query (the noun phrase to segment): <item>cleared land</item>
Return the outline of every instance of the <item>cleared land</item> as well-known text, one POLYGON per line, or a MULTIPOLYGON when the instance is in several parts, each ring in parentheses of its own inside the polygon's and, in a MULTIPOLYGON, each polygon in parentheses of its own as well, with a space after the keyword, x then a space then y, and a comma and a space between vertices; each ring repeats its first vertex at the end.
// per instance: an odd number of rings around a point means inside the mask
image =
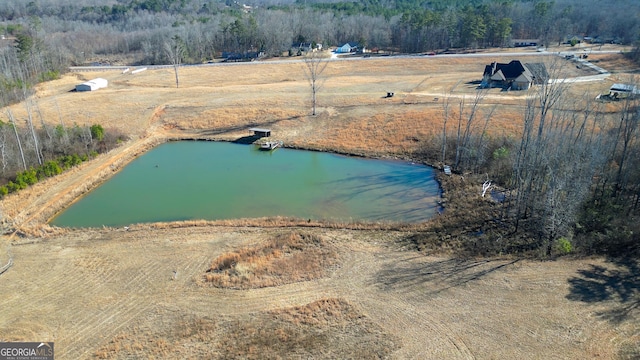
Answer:
MULTIPOLYGON (((293 219, 263 219, 131 226, 130 230, 118 229, 60 230, 44 225, 47 219, 150 147, 168 139, 195 138, 232 141, 248 135, 249 126, 269 127, 286 145, 374 156, 407 156, 420 145, 417 140, 441 131, 443 94, 472 99, 486 62, 511 61, 511 57, 440 59, 436 56, 410 59, 371 59, 330 63, 319 99, 320 115, 308 117, 310 91, 300 63, 224 65, 180 69, 181 88, 176 89, 172 69, 151 70, 134 75, 111 72, 77 73, 39 87, 37 100, 45 118, 54 123, 102 124, 106 128, 117 127, 131 135, 131 140, 109 154, 2 201, 2 214, 20 231, 4 240, 0 267, 11 253, 15 265, 0 277, 0 340, 56 341, 56 359, 107 358, 356 358, 433 359, 559 358, 580 359, 638 355, 640 339, 638 324, 638 264, 595 259, 565 260, 543 262, 511 259, 462 259, 418 253, 410 245, 411 231, 342 229, 339 224, 306 224, 293 219), (108 78, 110 87, 91 93, 69 92, 77 82, 96 77, 108 78), (314 244, 287 243, 271 252, 273 239, 291 238, 300 234, 314 244), (295 266, 301 252, 322 263, 322 268, 295 266), (242 286, 241 275, 264 285, 256 288, 242 286), (286 264, 287 273, 276 273, 273 264, 286 264), (252 249, 259 249, 261 256, 243 257, 252 249), (206 281, 216 268, 218 283, 206 281), (396 92, 394 98, 382 98, 389 91, 396 92), (224 265, 224 259, 245 259, 224 265)), ((493 88, 484 102, 487 109, 495 107, 491 130, 495 136, 517 135, 524 93, 505 94, 493 88)), ((571 85, 574 94, 605 92, 618 74, 604 81, 571 85)), ((592 75, 587 70, 566 66, 567 76, 592 75)), ((12 110, 20 117, 20 104, 12 110)), ((597 65, 607 68, 605 59, 597 65)))

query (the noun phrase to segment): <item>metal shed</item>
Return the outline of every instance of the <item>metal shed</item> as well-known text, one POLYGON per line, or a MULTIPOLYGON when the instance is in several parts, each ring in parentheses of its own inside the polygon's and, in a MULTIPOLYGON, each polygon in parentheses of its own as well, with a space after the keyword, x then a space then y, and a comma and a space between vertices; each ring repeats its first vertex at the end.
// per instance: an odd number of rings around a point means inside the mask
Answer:
POLYGON ((76 91, 92 91, 97 90, 101 88, 106 88, 108 85, 108 81, 105 79, 101 78, 97 78, 92 80, 91 80, 78 85, 76 85, 76 91))
POLYGON ((633 97, 640 95, 640 91, 635 85, 617 83, 610 86, 610 95, 616 98, 620 98, 633 97))

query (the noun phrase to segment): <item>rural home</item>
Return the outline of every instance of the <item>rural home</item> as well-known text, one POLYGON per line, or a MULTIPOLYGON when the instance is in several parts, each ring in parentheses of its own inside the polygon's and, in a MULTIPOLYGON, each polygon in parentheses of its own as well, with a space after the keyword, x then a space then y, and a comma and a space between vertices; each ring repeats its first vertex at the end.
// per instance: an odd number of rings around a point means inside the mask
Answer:
POLYGON ((101 88, 106 88, 108 84, 108 80, 101 78, 97 78, 92 80, 91 80, 78 85, 76 85, 75 90, 78 91, 93 91, 97 90, 101 88))
POLYGON ((578 44, 582 43, 583 39, 583 37, 578 35, 567 35, 565 38, 564 44, 578 44))
POLYGON ((349 53, 354 53, 359 51, 364 52, 364 48, 361 49, 358 43, 352 42, 350 43, 346 43, 335 50, 336 53, 344 53, 342 54, 349 53))
POLYGON ((232 62, 253 61, 260 58, 265 56, 264 52, 258 51, 248 51, 243 53, 235 52, 223 52, 222 57, 224 58, 223 62, 232 62))
POLYGON ((300 55, 303 53, 307 52, 312 51, 313 47, 312 43, 295 43, 291 45, 290 55, 291 54, 300 55))
POLYGON ((541 42, 537 39, 512 39, 511 42, 512 47, 523 47, 536 46, 541 42))
POLYGON ((545 65, 541 63, 528 63, 524 64, 517 60, 513 60, 507 64, 494 62, 485 66, 483 77, 481 84, 481 88, 499 87, 510 90, 527 90, 534 84, 539 84, 548 81, 548 74, 545 65))

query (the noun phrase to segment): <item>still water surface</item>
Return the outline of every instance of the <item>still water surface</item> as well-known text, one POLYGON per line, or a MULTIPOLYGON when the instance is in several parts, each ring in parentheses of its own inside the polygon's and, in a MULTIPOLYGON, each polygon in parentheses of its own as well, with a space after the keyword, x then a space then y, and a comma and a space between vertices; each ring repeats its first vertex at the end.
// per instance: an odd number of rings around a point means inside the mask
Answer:
POLYGON ((284 149, 267 152, 258 150, 253 146, 219 142, 183 141, 164 144, 139 157, 108 181, 81 199, 52 220, 51 225, 67 227, 121 226, 136 223, 201 219, 209 220, 274 216, 289 216, 307 219, 418 222, 431 218, 436 212, 440 191, 432 168, 403 162, 363 159, 318 152, 284 149))

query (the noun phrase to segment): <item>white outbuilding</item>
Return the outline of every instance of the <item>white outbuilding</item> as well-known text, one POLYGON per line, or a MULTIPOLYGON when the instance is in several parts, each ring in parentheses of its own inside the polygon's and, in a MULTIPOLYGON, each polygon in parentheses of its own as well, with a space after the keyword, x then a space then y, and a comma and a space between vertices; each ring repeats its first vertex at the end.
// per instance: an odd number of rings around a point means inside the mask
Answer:
POLYGON ((105 79, 101 78, 97 78, 92 80, 91 80, 78 85, 76 85, 76 91, 92 91, 97 90, 101 88, 106 88, 108 85, 108 81, 105 79))

